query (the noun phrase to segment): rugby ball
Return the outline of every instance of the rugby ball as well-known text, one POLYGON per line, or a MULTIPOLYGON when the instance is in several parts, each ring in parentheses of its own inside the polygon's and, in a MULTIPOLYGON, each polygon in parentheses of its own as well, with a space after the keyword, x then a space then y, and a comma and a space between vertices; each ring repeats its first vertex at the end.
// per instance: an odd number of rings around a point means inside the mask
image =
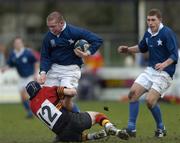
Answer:
POLYGON ((74 47, 80 49, 81 51, 86 52, 90 45, 86 40, 82 39, 78 40, 75 44, 74 47))

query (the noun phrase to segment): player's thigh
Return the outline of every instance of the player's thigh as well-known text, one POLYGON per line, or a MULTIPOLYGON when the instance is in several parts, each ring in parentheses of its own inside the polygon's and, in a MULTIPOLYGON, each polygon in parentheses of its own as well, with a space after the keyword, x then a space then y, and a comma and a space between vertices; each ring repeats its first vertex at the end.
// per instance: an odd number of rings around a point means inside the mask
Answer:
POLYGON ((85 130, 90 128, 91 126, 91 118, 88 113, 84 112, 86 113, 70 113, 71 119, 67 126, 64 128, 62 132, 58 135, 61 141, 81 141, 82 139, 82 132, 85 130))
POLYGON ((146 89, 141 85, 140 84, 135 82, 132 86, 130 90, 130 91, 134 91, 137 96, 139 96, 146 92, 148 90, 146 89))
POLYGON ((58 73, 51 69, 50 69, 47 74, 45 84, 44 82, 44 86, 51 86, 49 87, 54 86, 59 86, 60 84, 60 82, 58 78, 58 73))
POLYGON ((59 80, 55 78, 47 78, 47 79, 44 84, 43 86, 49 86, 50 87, 55 86, 59 86, 59 80))
POLYGON ((148 93, 146 97, 146 101, 148 106, 151 107, 153 107, 157 102, 160 97, 160 93, 152 88, 151 88, 148 93))
POLYGON ((75 130, 73 131, 81 132, 87 129, 91 128, 92 124, 92 121, 90 115, 86 112, 82 112, 80 113, 72 113, 71 124, 71 129, 75 130))
POLYGON ((34 80, 33 77, 34 76, 30 76, 25 78, 20 77, 19 84, 18 82, 18 87, 20 91, 24 90, 26 86, 29 82, 34 80))
POLYGON ((71 76, 69 77, 64 77, 61 79, 60 86, 63 86, 69 88, 73 88, 77 89, 79 81, 79 79, 75 77, 71 76))
POLYGON ((129 99, 133 101, 134 100, 136 100, 146 92, 148 91, 146 90, 149 90, 152 84, 152 82, 150 81, 145 73, 141 73, 143 74, 140 74, 133 84, 130 90, 129 95, 129 99))
POLYGON ((31 76, 24 78, 20 77, 20 79, 18 85, 19 90, 22 100, 27 100, 29 97, 27 93, 25 88, 26 86, 29 82, 34 80, 33 76, 31 76))
POLYGON ((87 112, 91 118, 92 125, 96 123, 96 115, 100 113, 99 112, 89 111, 87 111, 87 112))
POLYGON ((142 88, 146 90, 149 90, 151 87, 153 83, 151 79, 152 79, 151 75, 147 74, 149 73, 144 72, 140 74, 137 78, 134 83, 136 84, 134 88, 138 88, 142 89, 142 88))
POLYGON ((156 77, 154 77, 152 88, 155 90, 163 97, 165 91, 169 88, 172 83, 172 79, 166 72, 162 71, 162 72, 156 75, 156 77))
POLYGON ((71 66, 67 69, 66 69, 64 73, 59 76, 60 80, 61 78, 61 84, 59 85, 63 86, 66 86, 68 88, 77 88, 78 86, 79 80, 81 76, 81 72, 79 67, 77 66, 71 66))

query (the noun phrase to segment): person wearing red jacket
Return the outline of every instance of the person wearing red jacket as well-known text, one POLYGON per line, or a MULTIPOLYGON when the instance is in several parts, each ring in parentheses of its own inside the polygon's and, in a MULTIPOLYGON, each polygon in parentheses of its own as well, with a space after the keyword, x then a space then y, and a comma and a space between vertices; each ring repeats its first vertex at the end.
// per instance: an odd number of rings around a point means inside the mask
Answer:
POLYGON ((127 140, 129 137, 127 133, 123 130, 117 129, 110 121, 107 117, 107 116, 102 113, 91 111, 86 112, 74 113, 68 110, 64 107, 62 106, 64 105, 63 100, 66 98, 73 97, 71 96, 76 95, 76 90, 71 89, 59 86, 47 87, 41 87, 39 83, 35 81, 31 81, 26 87, 26 89, 30 97, 30 106, 32 111, 36 117, 37 117, 43 122, 57 135, 58 139, 58 141, 80 141, 91 140, 96 139, 97 135, 96 133, 88 134, 83 134, 83 131, 92 127, 95 123, 98 123, 105 128, 105 135, 104 133, 102 137, 104 137, 108 135, 113 135, 119 137, 120 139, 127 140))

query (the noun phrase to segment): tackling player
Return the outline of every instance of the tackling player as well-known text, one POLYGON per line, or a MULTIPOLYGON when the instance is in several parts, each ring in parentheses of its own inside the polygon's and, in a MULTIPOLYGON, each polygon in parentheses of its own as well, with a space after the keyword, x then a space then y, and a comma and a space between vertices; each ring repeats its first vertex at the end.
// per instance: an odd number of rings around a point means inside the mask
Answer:
POLYGON ((127 140, 129 137, 126 131, 121 130, 116 128, 103 113, 95 112, 91 111, 78 113, 74 113, 69 111, 64 108, 63 100, 68 97, 72 97, 77 94, 76 90, 63 87, 64 86, 42 87, 42 89, 39 83, 35 81, 31 81, 26 87, 28 93, 30 97, 30 106, 32 110, 33 113, 43 122, 57 135, 58 135, 58 141, 80 141, 91 140, 96 139, 97 134, 83 134, 83 131, 87 129, 92 128, 90 127, 96 123, 97 123, 104 127, 107 134, 109 135, 113 135, 119 137, 120 139, 127 140))
POLYGON ((178 60, 178 46, 176 37, 173 31, 169 27, 162 25, 162 19, 161 12, 157 9, 151 9, 147 16, 147 22, 148 28, 139 44, 131 47, 125 46, 119 46, 118 52, 123 53, 137 53, 139 52, 144 53, 149 52, 149 61, 148 66, 143 73, 141 73, 135 81, 130 90, 129 95, 129 101, 130 99, 129 108, 129 118, 127 130, 130 136, 135 137, 136 135, 136 120, 138 115, 139 109, 139 103, 138 98, 147 92, 146 101, 147 101, 147 105, 152 114, 154 118, 156 123, 156 127, 155 136, 158 137, 162 137, 166 136, 166 132, 164 124, 162 120, 160 108, 157 102, 160 97, 163 97, 163 93, 168 89, 171 84, 176 68, 176 64, 178 60))

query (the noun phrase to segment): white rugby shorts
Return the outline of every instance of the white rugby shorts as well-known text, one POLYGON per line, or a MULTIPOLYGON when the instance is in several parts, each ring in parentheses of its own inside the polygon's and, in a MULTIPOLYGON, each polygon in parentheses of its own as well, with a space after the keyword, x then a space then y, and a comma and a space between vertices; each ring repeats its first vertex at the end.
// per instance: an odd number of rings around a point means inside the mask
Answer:
POLYGON ((70 65, 66 66, 55 64, 53 64, 51 68, 47 73, 47 78, 44 85, 42 86, 51 86, 49 87, 56 86, 64 86, 68 88, 76 88, 78 87, 78 83, 81 76, 81 71, 79 66, 75 65, 70 65))
POLYGON ((34 76, 33 75, 26 78, 22 78, 21 76, 18 84, 18 88, 20 91, 24 90, 26 86, 29 82, 34 80, 34 76))
POLYGON ((163 93, 169 88, 172 82, 172 79, 168 73, 164 71, 158 71, 154 69, 151 67, 147 67, 144 71, 144 72, 139 75, 135 81, 137 83, 144 87, 144 88, 148 90, 152 88, 161 94, 161 97, 163 97, 163 93))

